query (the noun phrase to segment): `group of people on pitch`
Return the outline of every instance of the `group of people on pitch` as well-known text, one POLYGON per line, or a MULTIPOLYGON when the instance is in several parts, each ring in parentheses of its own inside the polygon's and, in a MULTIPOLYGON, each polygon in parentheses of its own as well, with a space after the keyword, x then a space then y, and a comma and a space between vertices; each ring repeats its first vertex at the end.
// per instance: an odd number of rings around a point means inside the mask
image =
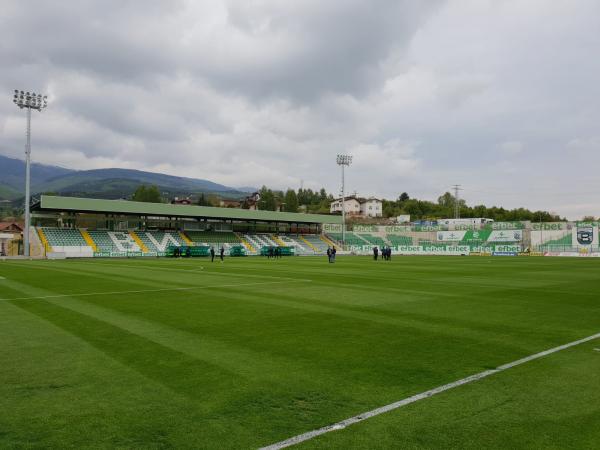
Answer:
MULTIPOLYGON (((387 246, 383 246, 381 249, 381 259, 383 260, 387 260, 387 261, 391 260, 391 254, 392 252, 391 247, 387 246)), ((379 249, 376 245, 373 249, 373 252, 374 260, 378 260, 379 253, 379 249)))
MULTIPOLYGON (((225 261, 224 260, 224 255, 225 251, 224 246, 221 246, 220 251, 219 249, 219 254, 221 262, 225 261)), ((216 252, 213 246, 211 246, 210 250, 211 262, 214 262, 216 252)))
POLYGON ((277 247, 269 247, 267 254, 268 259, 274 258, 277 259, 281 258, 282 254, 281 253, 281 248, 277 247))
POLYGON ((328 259, 329 263, 335 263, 335 260, 337 251, 335 247, 335 246, 331 247, 328 247, 327 252, 328 259))

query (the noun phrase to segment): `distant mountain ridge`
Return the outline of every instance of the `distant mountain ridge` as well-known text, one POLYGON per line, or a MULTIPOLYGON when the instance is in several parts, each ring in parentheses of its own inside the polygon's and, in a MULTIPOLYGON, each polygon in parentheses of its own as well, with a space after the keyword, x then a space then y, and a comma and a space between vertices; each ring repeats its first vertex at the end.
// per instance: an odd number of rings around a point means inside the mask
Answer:
MULTIPOLYGON (((32 195, 45 192, 53 192, 64 195, 106 198, 121 198, 130 196, 140 184, 155 185, 168 196, 178 195, 183 196, 201 192, 208 193, 221 193, 228 198, 241 195, 253 189, 235 188, 212 182, 208 180, 162 174, 130 169, 111 168, 79 171, 56 166, 32 163, 31 174, 31 186, 32 195)), ((12 200, 24 195, 25 162, 21 160, 7 157, 0 155, 0 199, 12 200)))

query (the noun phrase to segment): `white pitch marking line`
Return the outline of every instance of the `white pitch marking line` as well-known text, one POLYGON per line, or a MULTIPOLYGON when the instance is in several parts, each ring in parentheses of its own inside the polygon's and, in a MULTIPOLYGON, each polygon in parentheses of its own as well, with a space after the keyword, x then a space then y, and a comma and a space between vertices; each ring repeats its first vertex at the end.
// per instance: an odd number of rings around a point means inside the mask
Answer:
POLYGON ((407 405, 433 396, 456 387, 471 383, 514 367, 572 347, 600 338, 600 333, 547 350, 535 354, 500 366, 494 369, 484 371, 456 381, 432 389, 384 406, 360 414, 330 425, 298 435, 262 448, 259 450, 277 450, 295 445, 332 431, 336 431, 378 415, 394 410, 407 405))
POLYGON ((227 287, 241 287, 259 285, 290 283, 290 281, 269 281, 267 282, 246 283, 238 284, 225 284, 206 286, 183 287, 179 288, 171 288, 151 289, 139 290, 117 291, 85 293, 58 294, 54 295, 25 297, 9 298, 0 298, 0 301, 27 300, 45 299, 71 297, 92 296, 112 295, 123 294, 151 293, 155 292, 178 291, 185 291, 201 289, 227 287))

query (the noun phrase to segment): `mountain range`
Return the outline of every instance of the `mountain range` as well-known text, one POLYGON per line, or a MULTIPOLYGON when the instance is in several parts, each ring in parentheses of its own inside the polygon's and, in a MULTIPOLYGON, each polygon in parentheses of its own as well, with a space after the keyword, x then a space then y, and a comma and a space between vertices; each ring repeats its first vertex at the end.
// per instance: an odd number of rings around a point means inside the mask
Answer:
MULTIPOLYGON (((31 191, 32 195, 48 192, 52 192, 60 195, 114 199, 130 197, 140 184, 156 185, 165 197, 184 196, 199 193, 215 193, 227 198, 236 198, 256 189, 249 187, 234 188, 205 180, 130 169, 113 168, 88 170, 76 170, 50 165, 31 163, 31 191)), ((25 161, 0 155, 0 200, 16 200, 24 197, 25 179, 25 161)))

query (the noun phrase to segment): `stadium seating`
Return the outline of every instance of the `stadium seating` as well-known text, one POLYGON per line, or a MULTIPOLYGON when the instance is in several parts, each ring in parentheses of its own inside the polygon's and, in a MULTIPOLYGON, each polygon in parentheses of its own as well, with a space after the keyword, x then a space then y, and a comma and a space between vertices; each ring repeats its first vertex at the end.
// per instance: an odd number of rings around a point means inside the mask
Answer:
POLYGON ((56 228, 41 227, 41 229, 48 243, 51 247, 85 247, 89 246, 78 229, 56 228))
POLYGON ((318 235, 303 235, 302 238, 303 238, 307 241, 315 248, 318 253, 326 253, 328 246, 318 235))
MULTIPOLYGON (((345 244, 351 246, 368 246, 372 244, 370 242, 351 232, 347 232, 345 238, 345 244)), ((341 242, 343 237, 342 233, 329 233, 328 236, 331 239, 338 242, 341 242)))
POLYGON ((314 250, 304 242, 296 235, 277 235, 278 239, 283 242, 285 246, 295 248, 295 255, 303 255, 314 254, 314 250))
POLYGON ((211 246, 217 249, 223 246, 227 252, 233 247, 241 244, 240 240, 236 234, 232 232, 204 231, 193 230, 184 232, 190 241, 197 245, 206 245, 211 246))
POLYGON ((406 236, 394 235, 388 234, 386 237, 389 242, 390 242, 392 246, 409 246, 413 245, 413 241, 411 237, 410 236, 406 236))
POLYGON ((218 243, 227 243, 238 244, 241 242, 236 235, 232 232, 201 231, 186 231, 185 234, 192 242, 205 244, 218 243))
POLYGON ((570 249, 572 246, 572 234, 570 233, 562 237, 557 239, 549 240, 538 246, 540 250, 551 251, 562 251, 566 249, 570 249))
POLYGON ((94 242, 96 246, 98 251, 103 252, 118 251, 115 244, 108 234, 108 231, 89 231, 88 229, 88 233, 94 242))
MULTIPOLYGON (((448 244, 440 242, 437 242, 425 240, 419 240, 418 245, 427 247, 444 248, 445 248, 448 244)), ((456 245, 463 245, 461 244, 457 242, 456 245)))
POLYGON ((99 252, 139 252, 142 250, 129 233, 124 231, 88 230, 88 234, 94 242, 99 252))
POLYGON ((80 229, 54 228, 44 227, 39 229, 38 235, 43 237, 43 241, 48 244, 47 251, 51 251, 57 253, 61 253, 68 257, 93 257, 93 248, 88 244, 79 230, 80 229))
POLYGON ((279 244, 273 239, 271 235, 267 234, 244 234, 243 237, 249 242, 251 246, 258 250, 266 246, 279 246, 279 244))
POLYGON ((185 246, 186 244, 177 231, 160 231, 136 231, 135 233, 146 247, 149 252, 165 252, 169 246, 185 246))
POLYGON ((356 235, 367 241, 371 244, 375 246, 379 246, 380 247, 389 245, 380 237, 371 235, 372 234, 358 234, 356 235))

